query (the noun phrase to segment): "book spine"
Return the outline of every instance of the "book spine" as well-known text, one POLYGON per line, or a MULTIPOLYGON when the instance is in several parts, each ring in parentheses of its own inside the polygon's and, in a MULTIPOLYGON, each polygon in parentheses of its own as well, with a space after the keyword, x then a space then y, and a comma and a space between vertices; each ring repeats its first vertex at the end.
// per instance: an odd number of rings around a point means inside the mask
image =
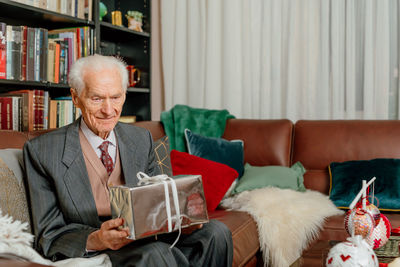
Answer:
POLYGON ((61 47, 60 43, 56 42, 55 47, 54 71, 54 81, 55 83, 59 83, 61 81, 59 80, 60 74, 60 61, 61 47))
POLYGON ((69 48, 69 40, 67 40, 71 38, 69 38, 64 40, 64 47, 65 51, 64 58, 64 70, 63 77, 64 83, 68 83, 68 74, 70 66, 69 65, 69 57, 70 53, 69 48))
POLYGON ((23 117, 23 97, 19 97, 18 100, 18 105, 19 109, 18 116, 18 120, 19 124, 18 131, 24 131, 24 126, 23 122, 24 124, 23 117))
POLYGON ((37 90, 38 92, 39 97, 38 100, 38 130, 43 130, 45 127, 45 114, 44 110, 45 106, 45 101, 44 90, 37 90))
POLYGON ((7 47, 6 49, 7 53, 6 74, 6 78, 9 79, 13 79, 12 62, 12 52, 11 48, 12 36, 12 27, 11 25, 7 25, 6 28, 6 33, 7 47))
POLYGON ((2 22, 0 24, 0 79, 6 79, 6 75, 7 53, 7 49, 6 51, 7 46, 6 33, 7 35, 6 28, 6 24, 2 22))
POLYGON ((18 122, 19 114, 19 97, 12 97, 12 130, 17 131, 19 130, 19 120, 18 122))
POLYGON ((59 60, 60 64, 59 71, 59 82, 61 83, 65 83, 64 77, 65 61, 65 53, 66 55, 65 43, 62 41, 60 41, 60 55, 59 60))
POLYGON ((27 26, 23 26, 23 32, 22 39, 23 37, 22 44, 22 55, 21 80, 26 80, 26 76, 27 56, 27 26))
POLYGON ((46 81, 47 79, 47 74, 48 68, 47 63, 48 49, 48 33, 47 29, 42 29, 41 27, 40 32, 41 39, 40 52, 40 80, 42 81, 46 81))
POLYGON ((48 66, 47 75, 47 80, 50 82, 54 82, 54 76, 55 58, 55 42, 51 40, 49 40, 48 47, 47 68, 48 66))
POLYGON ((81 43, 80 28, 77 28, 76 31, 76 46, 77 44, 76 55, 77 53, 76 59, 78 59, 82 56, 81 53, 81 43))
POLYGON ((33 129, 34 131, 39 130, 40 119, 39 112, 39 100, 40 94, 39 90, 36 90, 35 88, 33 95, 33 118, 34 116, 33 125, 33 129))
POLYGON ((13 74, 13 75, 12 79, 19 80, 21 80, 22 60, 22 51, 23 27, 21 26, 12 26, 12 40, 11 45, 12 53, 12 61, 11 66, 13 74))
POLYGON ((35 48, 35 29, 33 28, 28 27, 27 44, 27 59, 26 76, 28 81, 32 81, 36 78, 34 76, 35 48))
POLYGON ((48 91, 44 91, 44 93, 43 98, 44 96, 43 115, 44 118, 43 123, 43 129, 46 130, 49 128, 49 101, 50 103, 49 97, 49 93, 48 91))
POLYGON ((0 97, 0 129, 3 130, 4 130, 4 126, 3 126, 5 119, 5 115, 3 114, 5 114, 3 110, 4 105, 3 104, 3 97, 0 97), (4 119, 3 117, 4 115, 4 119))
POLYGON ((2 129, 5 130, 12 130, 12 98, 10 97, 2 97, 2 107, 1 111, 2 121, 2 129))
POLYGON ((57 128, 57 100, 50 100, 49 117, 49 127, 50 129, 57 128))
POLYGON ((41 48, 40 50, 41 40, 40 28, 35 28, 35 39, 34 58, 34 80, 36 81, 40 81, 40 56, 41 48))

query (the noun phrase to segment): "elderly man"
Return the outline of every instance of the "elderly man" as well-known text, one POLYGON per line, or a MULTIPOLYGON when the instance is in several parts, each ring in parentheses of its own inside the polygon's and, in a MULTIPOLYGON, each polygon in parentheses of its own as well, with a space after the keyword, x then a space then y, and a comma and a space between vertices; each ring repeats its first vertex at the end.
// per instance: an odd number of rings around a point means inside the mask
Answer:
POLYGON ((125 99, 128 78, 125 64, 117 58, 94 55, 76 61, 69 72, 69 79, 73 103, 82 111, 82 117, 71 124, 27 142, 24 148, 24 156, 31 206, 36 249, 45 256, 55 260, 63 258, 88 256, 107 252, 114 266, 230 266, 232 262, 232 243, 231 234, 224 224, 212 220, 200 229, 190 229, 191 234, 182 235, 176 246, 171 249, 170 245, 176 237, 175 233, 160 236, 158 240, 151 238, 134 241, 126 238, 129 234, 127 229, 121 229, 123 218, 111 219, 108 186, 125 184, 131 187, 137 183, 136 173, 141 171, 153 176, 160 173, 155 161, 151 134, 145 129, 118 122, 125 99))

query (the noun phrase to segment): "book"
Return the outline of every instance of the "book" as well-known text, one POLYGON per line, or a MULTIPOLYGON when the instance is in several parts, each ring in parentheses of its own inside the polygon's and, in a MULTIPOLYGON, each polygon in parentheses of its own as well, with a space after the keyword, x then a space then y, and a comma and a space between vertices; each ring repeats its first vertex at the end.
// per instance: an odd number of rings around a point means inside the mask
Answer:
POLYGON ((47 81, 52 82, 56 82, 54 81, 55 65, 55 55, 56 43, 54 40, 50 39, 48 41, 48 47, 47 66, 48 70, 47 71, 47 81))
POLYGON ((21 79, 22 81, 26 80, 26 73, 27 55, 27 33, 28 27, 26 26, 21 26, 23 27, 22 42, 22 54, 21 79))
POLYGON ((60 50, 59 63, 60 61, 59 68, 59 82, 62 83, 67 83, 68 65, 68 40, 63 40, 65 41, 57 41, 60 45, 60 50))
POLYGON ((22 130, 25 131, 33 131, 34 121, 34 104, 33 100, 34 90, 22 89, 24 90, 16 90, 1 94, 1 96, 20 96, 22 99, 22 130))
POLYGON ((12 130, 12 98, 10 97, 0 97, 1 107, 0 113, 1 117, 1 129, 4 130, 12 130))
POLYGON ((20 126, 20 121, 19 123, 20 115, 19 117, 20 108, 19 110, 20 101, 21 97, 11 97, 12 99, 12 130, 16 131, 20 131, 21 130, 19 126, 20 126))
POLYGON ((22 79, 22 73, 21 75, 22 68, 22 64, 23 42, 23 26, 12 26, 11 40, 11 62, 11 70, 12 74, 11 75, 11 79, 20 80, 22 79))
POLYGON ((2 22, 0 22, 0 79, 6 79, 6 55, 7 51, 6 50, 7 45, 6 36, 6 24, 2 22))
POLYGON ((41 33, 40 28, 34 28, 35 34, 34 54, 34 81, 40 81, 40 61, 41 47, 40 49, 41 41, 41 33))
MULTIPOLYGON (((87 20, 91 21, 92 19, 93 1, 91 0, 85 0, 84 3, 84 16, 83 18, 86 18, 87 20)), ((81 18, 82 13, 79 13, 78 17, 81 18)), ((84 2, 79 0, 78 0, 80 2, 84 2)))
POLYGON ((46 81, 47 79, 47 67, 48 41, 48 33, 47 29, 40 28, 40 73, 39 80, 42 81, 46 81))
POLYGON ((35 35, 35 29, 33 28, 28 27, 27 32, 27 51, 26 70, 26 80, 30 81, 34 81, 35 77, 34 73, 35 67, 34 68, 35 60, 35 42, 36 44, 35 35))
POLYGON ((11 64, 12 64, 11 42, 12 42, 12 27, 11 25, 7 25, 6 28, 6 59, 7 57, 6 64, 6 79, 12 79, 13 77, 12 68, 11 64))
POLYGON ((136 121, 136 116, 122 116, 119 118, 119 122, 130 123, 135 123, 136 121))
POLYGON ((49 129, 52 129, 57 128, 57 105, 58 101, 56 100, 50 100, 49 109, 49 129))
POLYGON ((36 90, 35 88, 34 93, 34 103, 33 107, 34 117, 34 121, 33 130, 43 130, 44 126, 44 91, 42 90, 36 90))
POLYGON ((60 43, 56 42, 55 45, 55 51, 54 68, 54 81, 55 83, 59 83, 60 81, 59 76, 60 78, 60 58, 61 48, 60 43))

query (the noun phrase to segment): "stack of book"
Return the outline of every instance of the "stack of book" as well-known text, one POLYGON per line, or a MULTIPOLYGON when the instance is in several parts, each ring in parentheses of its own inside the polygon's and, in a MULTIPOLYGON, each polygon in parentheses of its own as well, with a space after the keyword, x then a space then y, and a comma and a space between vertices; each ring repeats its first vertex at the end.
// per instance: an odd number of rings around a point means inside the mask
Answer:
POLYGON ((13 1, 28 5, 67 15, 75 17, 82 19, 92 20, 92 6, 93 0, 13 0, 13 1))
POLYGON ((93 30, 88 27, 79 27, 53 30, 49 31, 42 28, 33 28, 25 26, 16 26, 10 25, 0 22, 0 79, 5 79, 25 81, 37 81, 59 83, 67 83, 67 77, 70 66, 76 60, 81 57, 87 56, 93 53, 93 30))
POLYGON ((47 91, 41 90, 25 90, 10 91, 6 93, 0 94, 0 130, 30 131, 42 130, 61 127, 72 122, 80 116, 80 110, 73 105, 71 97, 63 97, 50 99, 47 91))

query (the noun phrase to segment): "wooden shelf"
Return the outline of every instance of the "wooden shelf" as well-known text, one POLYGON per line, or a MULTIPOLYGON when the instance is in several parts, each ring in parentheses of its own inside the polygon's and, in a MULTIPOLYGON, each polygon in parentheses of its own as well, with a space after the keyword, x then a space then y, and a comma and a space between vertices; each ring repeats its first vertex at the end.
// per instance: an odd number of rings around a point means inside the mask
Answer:
POLYGON ((150 89, 148 88, 143 88, 129 87, 127 90, 127 92, 143 93, 150 93, 150 89))
POLYGON ((124 26, 117 26, 107 22, 100 22, 102 29, 113 30, 121 31, 130 34, 137 35, 145 37, 150 37, 150 34, 147 32, 141 32, 132 30, 124 26))
POLYGON ((44 9, 39 8, 20 3, 7 0, 0 0, 0 21, 5 17, 8 22, 8 24, 19 25, 37 26, 44 27, 50 29, 63 27, 84 26, 94 26, 94 22, 63 14, 44 9), (12 23, 9 21, 12 20, 12 23))
MULTIPOLYGON (((119 10, 124 14, 129 10, 135 10, 143 13, 143 23, 145 32, 140 32, 128 29, 126 26, 117 26, 111 24, 111 17, 107 18, 102 21, 99 20, 99 6, 100 0, 93 0, 92 21, 87 20, 9 0, 0 0, 0 22, 4 22, 8 25, 23 26, 27 26, 33 28, 56 29, 89 26, 91 37, 93 37, 91 45, 94 49, 94 53, 106 55, 117 55, 124 59, 127 64, 135 66, 149 75, 145 78, 147 83, 141 83, 144 87, 132 87, 127 89, 127 98, 123 110, 123 115, 136 115, 138 119, 147 120, 151 120, 151 93, 150 82, 151 58, 150 54, 151 30, 150 23, 151 15, 150 0, 102 0, 107 7, 110 15, 112 10, 119 10)), ((68 84, 57 84, 49 82, 25 81, 0 79, 0 92, 7 92, 12 90, 31 89, 40 89, 48 91, 51 98, 70 95, 70 88, 68 84)), ((128 22, 122 17, 124 25, 128 22)))
POLYGON ((4 79, 0 79, 0 86, 3 88, 8 85, 12 86, 13 87, 17 85, 17 86, 22 87, 35 87, 43 89, 48 88, 57 88, 68 89, 70 88, 68 84, 60 84, 48 82, 28 81, 10 80, 4 79))

